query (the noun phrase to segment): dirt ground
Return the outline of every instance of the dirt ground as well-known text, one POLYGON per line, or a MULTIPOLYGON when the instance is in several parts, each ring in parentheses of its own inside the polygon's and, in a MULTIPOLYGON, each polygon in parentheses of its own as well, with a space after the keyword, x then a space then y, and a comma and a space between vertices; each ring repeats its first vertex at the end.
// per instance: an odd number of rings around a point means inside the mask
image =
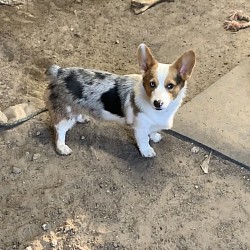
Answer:
MULTIPOLYGON (((200 168, 200 164, 208 153, 202 149, 196 154, 191 152, 192 144, 166 134, 162 142, 154 146, 158 157, 151 159, 142 158, 137 150, 131 129, 114 124, 91 119, 89 125, 78 125, 72 129, 68 135, 67 141, 74 153, 66 158, 55 154, 52 142, 52 134, 47 113, 43 113, 34 119, 11 130, 0 130, 0 175, 0 249, 32 249, 99 250, 126 249, 130 250, 155 249, 250 249, 250 171, 213 155, 210 163, 209 174, 204 174, 200 168)), ((94 0, 76 1, 49 0, 37 1, 28 0, 26 5, 16 7, 0 6, 0 110, 16 104, 28 101, 35 97, 41 99, 47 84, 44 72, 51 63, 57 63, 62 66, 77 66, 100 69, 122 74, 137 73, 136 49, 142 41, 149 45, 160 62, 171 62, 187 49, 193 48, 197 54, 197 64, 189 84, 188 101, 229 71, 250 54, 250 29, 242 30, 236 33, 225 31, 222 26, 225 18, 232 9, 250 10, 250 2, 246 0, 235 1, 231 0, 199 0, 194 1, 182 0, 157 5, 141 15, 135 15, 130 9, 130 1, 107 0, 103 1, 94 0)))

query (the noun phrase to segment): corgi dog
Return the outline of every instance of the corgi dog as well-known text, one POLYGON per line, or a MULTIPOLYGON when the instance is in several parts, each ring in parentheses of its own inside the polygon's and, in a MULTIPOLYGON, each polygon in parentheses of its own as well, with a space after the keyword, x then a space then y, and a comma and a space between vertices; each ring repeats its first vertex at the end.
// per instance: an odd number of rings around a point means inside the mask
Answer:
POLYGON ((171 64, 167 64, 159 63, 145 44, 140 44, 138 48, 138 56, 139 66, 141 74, 119 75, 103 71, 74 67, 66 68, 62 68, 56 65, 51 66, 47 71, 50 81, 46 91, 45 101, 56 136, 55 141, 56 151, 62 155, 68 155, 73 152, 65 143, 65 137, 68 130, 71 129, 76 122, 82 123, 90 119, 83 112, 87 111, 98 117, 110 121, 114 121, 132 126, 136 142, 140 152, 143 157, 153 157, 157 155, 154 150, 150 145, 150 139, 154 142, 159 142, 162 137, 159 131, 172 128, 174 116, 181 104, 186 92, 188 78, 191 76, 195 63, 195 53, 191 50, 187 51, 171 64))

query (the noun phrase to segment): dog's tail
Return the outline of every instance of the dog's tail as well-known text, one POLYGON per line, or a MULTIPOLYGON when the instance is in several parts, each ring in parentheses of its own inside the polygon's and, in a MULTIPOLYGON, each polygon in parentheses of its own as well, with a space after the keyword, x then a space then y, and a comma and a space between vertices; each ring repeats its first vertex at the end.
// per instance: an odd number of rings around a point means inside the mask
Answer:
POLYGON ((61 69, 61 67, 57 65, 53 65, 51 66, 47 69, 45 73, 49 78, 52 82, 56 81, 58 77, 58 75, 61 69))

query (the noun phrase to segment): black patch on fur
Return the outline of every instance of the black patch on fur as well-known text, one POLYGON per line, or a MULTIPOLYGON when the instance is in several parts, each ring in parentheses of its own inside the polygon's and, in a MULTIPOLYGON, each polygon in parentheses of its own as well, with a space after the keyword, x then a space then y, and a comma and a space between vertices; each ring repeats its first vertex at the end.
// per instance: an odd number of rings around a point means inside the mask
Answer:
POLYGON ((71 72, 70 75, 65 78, 66 86, 66 87, 73 95, 76 99, 81 99, 83 98, 82 89, 82 85, 80 81, 78 81, 77 76, 73 73, 75 72, 71 72))
POLYGON ((59 76, 65 71, 61 68, 59 68, 58 71, 57 76, 59 76))
POLYGON ((183 83, 184 81, 179 73, 178 73, 175 79, 177 85, 183 83))
POLYGON ((117 86, 114 87, 108 91, 102 94, 101 99, 102 103, 104 104, 104 108, 105 110, 111 112, 109 113, 115 114, 119 116, 124 117, 124 115, 122 109, 121 100, 119 95, 117 86))
POLYGON ((95 72, 95 77, 101 80, 104 80, 106 78, 106 74, 99 72, 95 72))

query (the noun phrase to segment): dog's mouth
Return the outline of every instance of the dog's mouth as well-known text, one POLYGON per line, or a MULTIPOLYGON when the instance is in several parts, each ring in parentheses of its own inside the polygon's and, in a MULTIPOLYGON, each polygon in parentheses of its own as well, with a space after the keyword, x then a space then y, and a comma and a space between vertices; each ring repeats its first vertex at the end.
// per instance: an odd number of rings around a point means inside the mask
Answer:
POLYGON ((164 109, 161 108, 154 108, 159 111, 164 109))

